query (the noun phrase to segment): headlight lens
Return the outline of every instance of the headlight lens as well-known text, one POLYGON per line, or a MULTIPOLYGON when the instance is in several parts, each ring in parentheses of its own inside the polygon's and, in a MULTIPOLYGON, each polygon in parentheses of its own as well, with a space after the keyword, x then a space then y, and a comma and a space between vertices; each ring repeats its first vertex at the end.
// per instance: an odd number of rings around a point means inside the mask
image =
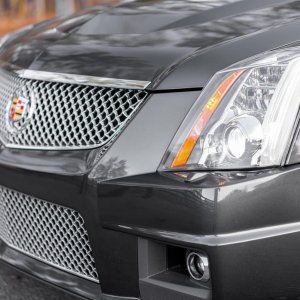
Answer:
POLYGON ((290 140, 295 123, 299 108, 300 98, 300 48, 295 47, 286 49, 269 52, 238 64, 217 73, 208 84, 186 118, 174 139, 163 163, 163 169, 232 169, 262 167, 280 165, 290 140))

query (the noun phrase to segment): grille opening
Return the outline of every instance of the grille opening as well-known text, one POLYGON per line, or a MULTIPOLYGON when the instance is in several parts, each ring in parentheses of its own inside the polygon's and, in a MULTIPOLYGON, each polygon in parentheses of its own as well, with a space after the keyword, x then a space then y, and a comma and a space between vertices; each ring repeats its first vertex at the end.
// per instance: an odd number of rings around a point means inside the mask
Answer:
POLYGON ((23 148, 43 148, 47 149, 52 148, 59 149, 100 147, 111 141, 117 132, 121 131, 147 97, 148 93, 142 90, 137 90, 110 88, 106 88, 91 86, 34 80, 21 78, 14 73, 2 69, 0 72, 0 138, 8 147, 23 148), (22 121, 18 122, 16 133, 7 129, 6 112, 7 108, 16 90, 26 98, 35 103, 35 107, 32 117, 26 124, 22 121))
POLYGON ((87 279, 98 282, 98 276, 87 231, 82 217, 77 211, 41 200, 0 186, 0 237, 6 244, 15 249, 53 266, 87 279))

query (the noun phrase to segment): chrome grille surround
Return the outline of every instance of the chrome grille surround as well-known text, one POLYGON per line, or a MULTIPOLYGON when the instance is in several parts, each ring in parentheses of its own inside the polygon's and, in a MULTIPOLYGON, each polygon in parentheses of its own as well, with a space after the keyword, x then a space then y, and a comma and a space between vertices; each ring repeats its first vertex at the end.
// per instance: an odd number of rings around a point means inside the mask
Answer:
POLYGON ((53 150, 68 149, 81 149, 99 147, 103 146, 113 139, 122 129, 132 117, 139 107, 147 97, 148 93, 143 90, 137 90, 66 83, 62 82, 44 81, 33 79, 23 78, 13 71, 9 71, 4 69, 0 69, 0 139, 5 146, 12 148, 39 149, 53 150), (17 91, 21 92, 25 98, 34 98, 35 106, 32 116, 25 127, 22 120, 19 125, 19 130, 11 132, 7 125, 7 108, 12 99, 13 95, 17 91))
POLYGON ((30 256, 68 272, 93 281, 98 282, 98 277, 87 232, 82 216, 74 210, 54 204, 2 187, 0 187, 0 238, 9 246, 30 256))

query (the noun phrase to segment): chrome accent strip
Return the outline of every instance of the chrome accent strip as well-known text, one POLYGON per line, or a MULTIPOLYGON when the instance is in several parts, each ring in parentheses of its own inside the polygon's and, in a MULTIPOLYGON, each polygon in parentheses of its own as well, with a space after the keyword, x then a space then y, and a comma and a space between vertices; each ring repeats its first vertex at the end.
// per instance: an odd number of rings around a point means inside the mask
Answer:
POLYGON ((148 81, 128 80, 124 79, 108 78, 92 76, 81 75, 73 74, 60 73, 41 71, 23 69, 13 71, 21 77, 21 78, 37 80, 55 82, 65 83, 70 84, 76 84, 93 86, 104 87, 116 88, 129 89, 135 89, 144 90, 152 83, 148 81))
MULTIPOLYGON (((23 150, 32 150, 41 151, 39 150, 48 151, 64 151, 71 150, 69 151, 76 150, 90 150, 103 147, 107 144, 107 143, 108 142, 99 144, 82 146, 32 146, 18 145, 9 143, 5 143, 5 142, 0 136, 0 149, 2 144, 5 148, 23 150)), ((115 135, 111 138, 114 139, 115 135)))

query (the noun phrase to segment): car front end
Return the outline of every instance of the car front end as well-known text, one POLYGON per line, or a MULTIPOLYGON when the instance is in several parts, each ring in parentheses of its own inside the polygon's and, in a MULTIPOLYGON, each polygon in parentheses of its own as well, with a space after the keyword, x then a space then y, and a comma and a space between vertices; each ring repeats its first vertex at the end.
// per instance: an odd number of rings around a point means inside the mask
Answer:
POLYGON ((5 263, 51 284, 88 299, 138 299, 147 300, 170 299, 232 300, 251 299, 297 299, 299 295, 299 227, 300 159, 299 138, 300 66, 299 1, 165 1, 161 0, 147 5, 142 1, 127 2, 114 8, 95 8, 74 16, 52 20, 29 27, 0 39, 0 258, 5 263))

